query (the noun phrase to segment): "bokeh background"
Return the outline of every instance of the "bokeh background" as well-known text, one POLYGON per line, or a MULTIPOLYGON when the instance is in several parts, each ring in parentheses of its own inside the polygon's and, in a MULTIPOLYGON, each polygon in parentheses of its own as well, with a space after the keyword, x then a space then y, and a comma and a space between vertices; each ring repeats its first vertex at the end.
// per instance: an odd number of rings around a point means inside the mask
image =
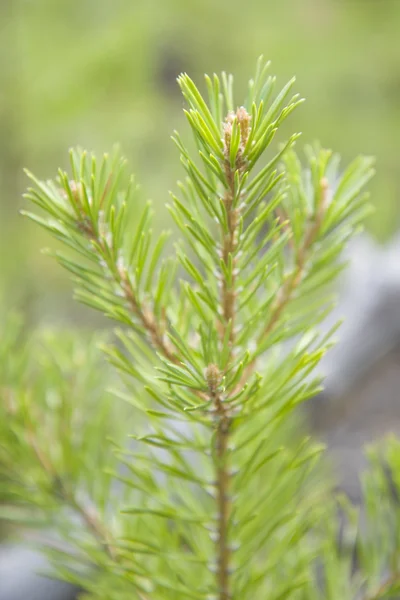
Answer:
MULTIPOLYGON (((142 188, 143 200, 154 199, 160 226, 166 215, 162 207, 181 172, 177 152, 169 137, 174 129, 186 130, 176 76, 186 70, 201 87, 203 73, 225 70, 235 73, 236 102, 241 103, 248 78, 253 74, 257 57, 262 54, 271 61, 280 86, 296 73, 298 90, 308 100, 285 124, 285 133, 305 132, 299 146, 316 140, 342 154, 345 163, 361 152, 376 156, 377 174, 370 188, 375 212, 366 223, 368 235, 350 249, 351 268, 344 284, 339 316, 348 317, 341 344, 324 367, 329 377, 326 395, 312 404, 314 426, 333 451, 341 482, 356 500, 359 492, 354 482, 361 468, 364 443, 394 428, 400 434, 400 238, 396 238, 400 225, 400 0, 0 0, 0 304, 3 312, 19 308, 33 326, 47 322, 59 326, 104 322, 89 310, 72 302, 72 287, 68 275, 39 250, 50 242, 45 234, 18 213, 25 205, 22 195, 27 182, 22 168, 27 167, 41 178, 51 178, 59 167, 68 167, 68 147, 79 145, 102 154, 119 142, 142 188)), ((16 581, 24 569, 32 571, 32 565, 18 553, 14 567, 16 581)))
POLYGON ((370 189, 376 210, 366 227, 379 242, 388 239, 400 225, 399 199, 400 195, 399 143, 400 121, 400 0, 136 0, 0 0, 0 292, 6 305, 22 308, 31 320, 64 321, 86 319, 90 311, 72 304, 69 277, 39 250, 48 243, 47 236, 17 213, 25 205, 21 196, 27 183, 22 167, 27 167, 42 178, 52 177, 58 166, 67 166, 67 149, 78 144, 101 153, 120 143, 142 187, 143 199, 151 197, 161 208, 181 173, 177 153, 169 137, 174 128, 184 129, 183 105, 175 79, 181 71, 187 71, 201 86, 203 73, 225 69, 235 74, 237 101, 241 101, 247 81, 260 54, 272 60, 272 71, 278 75, 278 86, 296 73, 298 90, 308 100, 286 124, 287 132, 294 130, 305 132, 301 144, 318 140, 342 154, 345 161, 359 153, 374 154, 377 159, 377 175, 370 189))

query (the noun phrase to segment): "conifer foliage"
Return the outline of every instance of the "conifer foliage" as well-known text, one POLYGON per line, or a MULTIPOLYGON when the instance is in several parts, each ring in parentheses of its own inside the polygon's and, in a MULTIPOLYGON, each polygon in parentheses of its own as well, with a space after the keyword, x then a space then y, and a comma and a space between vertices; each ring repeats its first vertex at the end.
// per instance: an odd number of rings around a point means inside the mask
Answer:
MULTIPOLYGON (((267 63, 260 59, 243 105, 234 98, 232 75, 205 77, 206 98, 185 73, 177 80, 187 104, 185 114, 195 142, 190 147, 176 131, 173 136, 186 175, 166 206, 181 237, 170 252, 169 232, 152 237, 153 208, 141 199, 120 155, 100 158, 81 150, 70 151, 70 172, 60 171, 53 181, 41 181, 28 172, 32 185, 25 197, 41 210, 24 213, 45 228, 65 249, 53 252, 59 263, 74 275, 77 298, 120 324, 114 342, 102 345, 111 363, 121 374, 120 383, 113 383, 113 401, 104 393, 97 397, 91 383, 80 389, 55 372, 57 361, 44 365, 38 400, 28 400, 26 375, 10 384, 17 404, 6 405, 8 423, 13 423, 0 458, 11 497, 25 515, 34 507, 60 536, 66 547, 47 549, 59 577, 80 584, 89 598, 156 600, 243 600, 384 598, 394 587, 397 579, 385 571, 396 544, 371 565, 374 536, 361 539, 353 509, 347 509, 346 540, 341 542, 335 501, 331 506, 316 468, 321 449, 293 428, 293 410, 322 389, 314 369, 330 345, 332 332, 320 336, 318 327, 332 306, 331 283, 342 267, 341 251, 368 211, 363 188, 373 174, 372 159, 362 156, 343 169, 336 154, 317 146, 308 148, 300 159, 293 149, 299 134, 294 134, 275 151, 274 140, 281 125, 303 101, 293 90, 294 78, 278 94, 267 63), (48 400, 53 385, 69 387, 63 402, 48 400), (35 411, 54 426, 51 437, 45 440, 35 411), (25 479, 16 471, 27 455, 33 466, 25 479)), ((85 349, 77 372, 90 373, 89 354, 85 349)), ((107 370, 97 367, 100 382, 107 370)))

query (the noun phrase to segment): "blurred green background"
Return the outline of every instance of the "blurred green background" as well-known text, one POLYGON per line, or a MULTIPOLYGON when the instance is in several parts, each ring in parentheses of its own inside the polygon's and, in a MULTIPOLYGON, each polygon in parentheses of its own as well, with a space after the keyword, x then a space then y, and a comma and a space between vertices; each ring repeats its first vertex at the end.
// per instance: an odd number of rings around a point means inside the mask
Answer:
POLYGON ((91 312, 82 307, 72 308, 69 277, 39 250, 48 243, 47 236, 17 213, 24 204, 21 195, 27 182, 21 169, 26 166, 41 178, 53 177, 57 166, 67 167, 67 149, 77 144, 98 152, 108 151, 119 141, 142 188, 143 198, 151 197, 161 208, 181 171, 176 150, 169 137, 174 128, 183 129, 182 102, 175 80, 180 71, 186 71, 202 85, 202 73, 224 70, 235 72, 237 103, 241 103, 247 79, 253 74, 256 60, 260 53, 272 60, 272 71, 277 74, 280 85, 296 73, 298 89, 308 100, 287 123, 285 132, 304 131, 303 143, 320 139, 323 145, 339 151, 346 161, 359 153, 376 155, 378 173, 371 189, 376 212, 366 225, 375 237, 385 241, 400 225, 398 203, 400 195, 399 144, 400 122, 400 0, 157 0, 0 0, 1 57, 0 70, 0 291, 8 306, 22 308, 34 322, 45 318, 51 321, 85 320, 91 312))

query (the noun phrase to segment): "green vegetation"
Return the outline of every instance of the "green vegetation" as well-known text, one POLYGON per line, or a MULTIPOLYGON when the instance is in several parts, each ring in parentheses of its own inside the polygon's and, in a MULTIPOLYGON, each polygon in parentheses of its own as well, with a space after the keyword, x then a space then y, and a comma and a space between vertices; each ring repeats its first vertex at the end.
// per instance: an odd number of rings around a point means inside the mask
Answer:
POLYGON ((190 146, 176 131, 173 137, 186 175, 167 207, 181 239, 169 248, 167 233, 152 234, 152 217, 164 222, 165 214, 144 201, 119 154, 99 158, 82 150, 71 150, 69 170, 60 169, 57 178, 48 182, 29 174, 32 184, 26 195, 31 205, 27 215, 58 241, 53 256, 72 274, 78 299, 120 324, 115 337, 101 344, 113 368, 103 365, 94 340, 60 332, 56 338, 23 341, 16 321, 9 322, 3 333, 1 372, 0 458, 4 517, 37 529, 44 525, 57 536, 45 547, 59 577, 82 586, 86 598, 157 600, 215 599, 375 600, 392 597, 399 590, 399 490, 398 441, 392 440, 383 448, 384 467, 378 450, 371 451, 372 468, 365 481, 365 516, 360 520, 356 509, 334 494, 320 472, 321 447, 303 436, 296 417, 297 407, 322 389, 314 369, 332 342, 333 331, 322 337, 317 329, 332 305, 331 284, 342 268, 340 251, 368 214, 364 189, 373 174, 372 159, 362 156, 342 167, 337 155, 314 144, 298 157, 293 149, 299 134, 282 137, 277 149, 274 137, 285 133, 292 113, 302 102, 292 79, 280 91, 261 58, 242 105, 229 75, 206 77, 204 97, 186 73, 177 80, 186 102, 185 114, 194 140, 190 146))
POLYGON ((0 10, 0 20, 4 25, 0 41, 3 60, 0 67, 0 129, 1 133, 0 166, 1 288, 8 287, 14 305, 22 306, 35 323, 42 320, 87 319, 89 314, 70 305, 68 281, 39 254, 44 238, 14 216, 25 185, 22 170, 27 165, 43 177, 61 165, 66 168, 65 148, 80 145, 101 154, 119 141, 146 193, 162 206, 180 171, 167 139, 172 129, 182 129, 181 105, 175 79, 182 70, 201 81, 202 73, 226 69, 234 73, 237 88, 244 98, 248 67, 260 53, 272 58, 281 86, 295 71, 302 95, 308 100, 297 113, 297 130, 304 132, 304 143, 313 143, 316 138, 339 151, 346 161, 363 151, 377 157, 378 172, 371 189, 378 210, 366 226, 380 239, 385 239, 398 228, 398 184, 397 133, 400 126, 398 33, 400 24, 400 3, 396 0, 377 2, 366 0, 281 0, 277 2, 211 2, 207 0, 150 0, 146 2, 86 0, 80 2, 44 0, 2 0, 0 10), (7 260, 10 244, 13 248, 13 261, 7 260))

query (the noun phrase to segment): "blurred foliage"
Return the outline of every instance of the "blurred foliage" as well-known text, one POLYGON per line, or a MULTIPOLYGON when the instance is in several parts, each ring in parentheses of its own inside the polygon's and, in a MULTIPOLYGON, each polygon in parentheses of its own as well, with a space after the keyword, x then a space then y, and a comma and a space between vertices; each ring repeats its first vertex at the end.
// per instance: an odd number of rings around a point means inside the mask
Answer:
MULTIPOLYGON (((1 287, 6 286, 9 301, 23 307, 33 319, 66 317, 71 309, 68 281, 36 250, 48 242, 45 235, 28 227, 16 210, 22 206, 21 193, 26 183, 21 169, 26 165, 45 178, 60 164, 65 166, 65 148, 78 144, 100 152, 119 141, 143 187, 143 200, 150 196, 162 205, 181 170, 168 135, 182 123, 181 103, 175 78, 182 71, 189 71, 197 80, 202 73, 224 69, 237 73, 236 88, 241 98, 245 80, 243 76, 261 52, 273 61, 274 71, 280 73, 279 85, 296 73, 300 92, 308 99, 298 114, 299 129, 308 132, 303 143, 319 138, 326 147, 335 147, 346 160, 361 151, 377 156, 377 176, 371 191, 378 210, 367 224, 374 235, 383 240, 399 227, 399 213, 397 207, 400 177, 398 173, 397 138, 400 122, 400 45, 398 41, 400 6, 399 0, 282 0, 275 2, 224 0, 216 3, 209 0, 149 0, 145 2, 93 0, 74 2, 67 0, 2 0, 0 7, 0 41, 2 56, 0 71, 0 189, 1 287), (12 247, 12 260, 7 248, 12 247)), ((87 319, 87 311, 74 309, 74 318, 87 319)))

